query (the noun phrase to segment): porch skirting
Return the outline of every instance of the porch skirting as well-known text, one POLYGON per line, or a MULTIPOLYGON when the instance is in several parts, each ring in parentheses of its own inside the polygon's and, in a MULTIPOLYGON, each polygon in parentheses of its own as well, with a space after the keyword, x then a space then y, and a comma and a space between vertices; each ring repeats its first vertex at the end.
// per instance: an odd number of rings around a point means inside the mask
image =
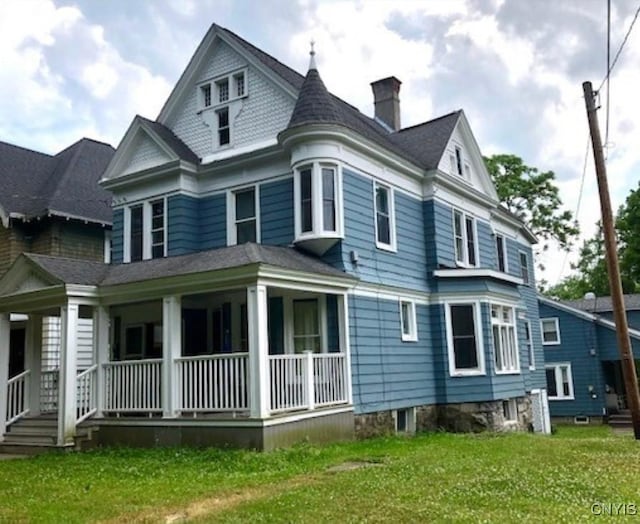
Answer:
POLYGON ((242 448, 268 451, 302 442, 321 443, 350 440, 354 438, 354 416, 352 407, 345 408, 319 409, 311 412, 273 416, 267 419, 236 418, 238 419, 188 418, 165 419, 161 418, 135 418, 131 417, 94 419, 85 423, 99 430, 93 432, 93 438, 88 444, 92 446, 161 447, 181 446, 242 448))

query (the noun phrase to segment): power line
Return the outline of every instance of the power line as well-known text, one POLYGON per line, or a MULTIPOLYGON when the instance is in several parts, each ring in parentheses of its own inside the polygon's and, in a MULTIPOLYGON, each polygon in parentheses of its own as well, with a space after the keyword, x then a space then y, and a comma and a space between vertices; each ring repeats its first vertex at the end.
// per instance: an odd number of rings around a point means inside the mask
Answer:
MULTIPOLYGON (((604 143, 605 151, 605 155, 608 156, 609 133, 610 111, 610 74, 606 74, 607 89, 606 104, 606 112, 605 139, 604 143)), ((607 0, 607 72, 610 72, 611 68, 610 62, 611 26, 611 0, 607 0)))
MULTIPOLYGON (((588 134, 586 144, 585 155, 583 165, 583 169, 581 178, 579 194, 575 214, 575 218, 577 221, 579 214, 583 195, 586 176, 588 157, 589 151, 590 139, 588 134)), ((569 251, 565 251, 565 253, 556 282, 559 282, 562 276, 569 255, 569 251)))
POLYGON ((620 56, 626 44, 632 30, 640 14, 640 4, 635 13, 632 21, 622 42, 612 62, 608 67, 606 76, 603 79, 600 85, 596 91, 599 92, 615 67, 620 56))

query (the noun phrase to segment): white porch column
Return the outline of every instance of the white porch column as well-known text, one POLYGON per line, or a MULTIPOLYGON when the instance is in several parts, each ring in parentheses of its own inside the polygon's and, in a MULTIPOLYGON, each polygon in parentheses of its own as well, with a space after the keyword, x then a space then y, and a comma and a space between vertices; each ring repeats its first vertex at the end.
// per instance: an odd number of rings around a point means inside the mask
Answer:
POLYGON ((345 376, 346 398, 349 404, 353 404, 352 393, 352 378, 351 365, 350 344, 349 323, 348 300, 348 293, 344 293, 337 296, 339 328, 339 342, 341 350, 345 356, 345 376))
POLYGON ((42 324, 43 320, 41 315, 30 314, 26 324, 26 334, 25 369, 30 370, 29 404, 30 414, 35 417, 40 414, 40 392, 41 378, 42 356, 42 324))
POLYGON ((267 292, 266 286, 259 284, 254 286, 247 286, 247 311, 249 346, 250 394, 250 414, 252 418, 265 418, 269 415, 270 405, 268 346, 267 292))
POLYGON ((97 365, 96 374, 96 416, 101 418, 104 405, 105 384, 104 381, 104 364, 108 362, 109 358, 109 339, 110 321, 108 308, 101 306, 97 306, 93 308, 93 362, 97 365))
POLYGON ((9 314, 3 313, 0 316, 0 443, 4 440, 4 433, 6 429, 7 410, 7 405, 9 362, 10 334, 10 325, 9 314))
POLYGON ((163 314, 162 318, 163 340, 162 394, 163 418, 177 417, 179 380, 175 372, 176 366, 175 361, 181 354, 182 323, 181 312, 181 296, 169 296, 163 298, 163 314))
POLYGON ((58 421, 58 445, 72 444, 75 435, 77 412, 77 403, 76 399, 77 393, 77 357, 79 305, 69 300, 66 305, 61 308, 61 327, 60 350, 58 421))

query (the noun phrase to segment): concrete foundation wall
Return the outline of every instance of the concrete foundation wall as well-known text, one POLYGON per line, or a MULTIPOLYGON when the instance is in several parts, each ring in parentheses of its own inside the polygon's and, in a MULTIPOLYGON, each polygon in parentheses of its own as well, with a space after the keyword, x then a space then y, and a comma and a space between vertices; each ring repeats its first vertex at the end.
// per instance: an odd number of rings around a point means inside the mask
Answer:
POLYGON ((257 421, 248 420, 240 422, 209 421, 205 419, 201 421, 187 420, 153 420, 145 419, 95 420, 94 425, 100 429, 93 432, 93 443, 100 446, 155 447, 188 446, 199 447, 227 447, 253 449, 267 451, 289 446, 302 442, 309 442, 315 444, 351 440, 354 436, 354 420, 352 411, 343 411, 296 420, 285 417, 269 425, 263 426, 257 421))

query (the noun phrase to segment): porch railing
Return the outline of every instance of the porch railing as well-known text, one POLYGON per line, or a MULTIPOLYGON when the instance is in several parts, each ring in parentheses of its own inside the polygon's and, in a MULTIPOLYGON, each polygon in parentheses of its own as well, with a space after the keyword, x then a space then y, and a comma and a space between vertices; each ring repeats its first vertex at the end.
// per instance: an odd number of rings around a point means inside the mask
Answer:
POLYGON ((8 425, 18 420, 29 412, 29 394, 30 372, 31 371, 27 370, 9 379, 7 391, 7 425, 8 425))
POLYGON ((248 353, 235 353, 233 354, 200 356, 192 357, 181 357, 176 360, 179 396, 178 401, 178 410, 182 412, 244 411, 248 409, 248 353))
POLYGON ((53 370, 46 370, 41 372, 40 391, 40 413, 51 413, 57 411, 58 403, 58 392, 59 372, 58 368, 53 370))
POLYGON ((76 423, 80 423, 95 413, 97 410, 96 387, 97 365, 93 365, 77 375, 77 404, 76 423))
POLYGON ((325 406, 347 402, 346 374, 345 365, 346 361, 344 353, 327 353, 323 354, 313 354, 313 361, 314 391, 314 401, 316 406, 325 406))
POLYGON ((103 365, 105 390, 104 391, 104 412, 130 413, 139 412, 153 412, 162 410, 162 359, 146 359, 148 360, 109 362, 103 365))
POLYGON ((320 354, 306 353, 293 355, 273 355, 269 357, 270 365, 270 396, 272 412, 280 412, 328 406, 347 402, 347 394, 345 370, 346 361, 344 353, 326 353, 320 354))

